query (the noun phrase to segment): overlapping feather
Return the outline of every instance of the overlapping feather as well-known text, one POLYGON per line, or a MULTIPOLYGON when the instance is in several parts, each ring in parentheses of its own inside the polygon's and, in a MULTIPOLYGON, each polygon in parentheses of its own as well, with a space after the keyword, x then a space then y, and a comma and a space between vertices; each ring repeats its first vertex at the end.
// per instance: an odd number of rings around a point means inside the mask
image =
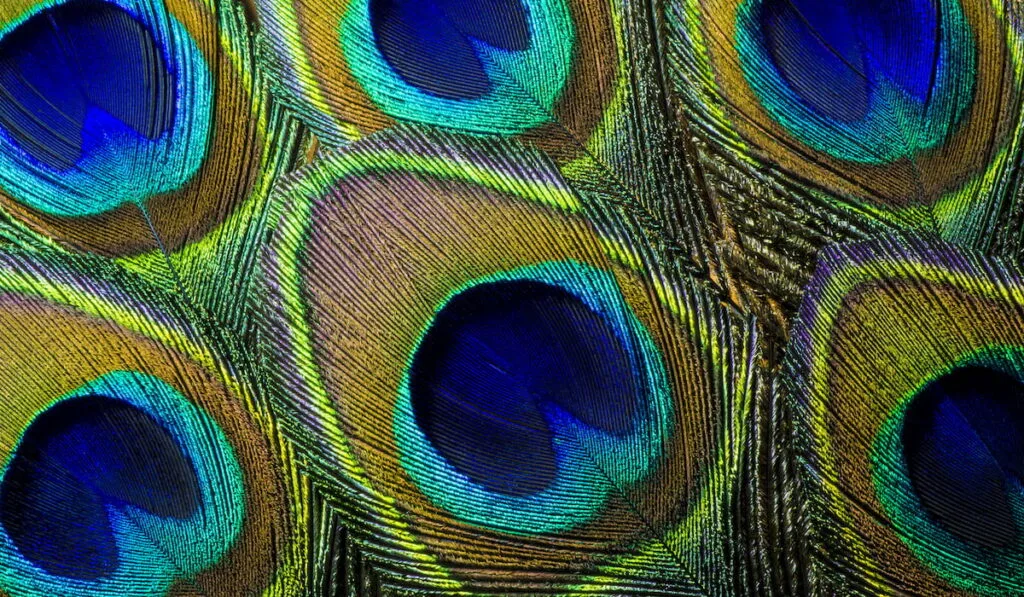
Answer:
POLYGON ((279 95, 330 146, 337 146, 399 122, 420 123, 497 137, 516 137, 547 152, 580 193, 591 193, 636 210, 636 219, 674 247, 672 254, 688 271, 707 270, 706 205, 690 192, 692 182, 666 97, 661 50, 662 26, 648 3, 590 0, 509 0, 476 2, 363 0, 326 4, 311 0, 257 0, 263 54, 279 95))
POLYGON ((793 306, 812 268, 817 251, 826 244, 895 229, 921 229, 982 250, 991 246, 1016 247, 1021 123, 1021 37, 1012 17, 1013 3, 962 0, 879 2, 863 0, 824 3, 783 0, 695 1, 665 2, 668 35, 667 62, 679 118, 695 141, 696 161, 727 236, 726 267, 758 289, 793 306))
POLYGON ((709 595, 1006 594, 1019 593, 1021 446, 1018 259, 1024 256, 1020 152, 1024 20, 1018 3, 981 0, 471 0, 11 0, 0 8, 0 378, 10 406, 0 420, 0 595, 674 594, 709 595))

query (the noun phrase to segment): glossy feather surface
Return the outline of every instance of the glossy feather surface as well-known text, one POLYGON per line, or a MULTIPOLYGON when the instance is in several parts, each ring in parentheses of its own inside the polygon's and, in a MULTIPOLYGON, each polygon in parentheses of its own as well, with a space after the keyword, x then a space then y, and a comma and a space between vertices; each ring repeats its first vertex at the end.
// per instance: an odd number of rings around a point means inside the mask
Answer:
POLYGON ((1024 315, 1021 156, 1024 73, 1024 9, 1006 0, 5 0, 0 9, 0 596, 660 595, 1024 595, 1024 315))
POLYGON ((0 430, 6 457, 0 483, 0 590, 9 595, 224 595, 281 590, 294 582, 280 573, 301 577, 302 510, 287 474, 293 460, 268 435, 270 422, 241 376, 245 369, 226 369, 223 359, 234 352, 196 330, 191 312, 170 297, 124 271, 98 260, 70 260, 53 253, 4 253, 1 268, 4 370, 0 379, 9 402, 0 430))
POLYGON ((350 510, 372 534, 367 541, 413 544, 423 557, 394 560, 402 574, 390 582, 463 591, 567 591, 587 569, 619 572, 587 581, 601 591, 699 592, 703 582, 719 582, 733 561, 716 530, 728 522, 719 517, 738 445, 722 440, 725 428, 739 433, 756 335, 740 318, 714 306, 700 289, 646 271, 638 261, 617 262, 615 240, 593 229, 581 215, 584 208, 543 155, 514 143, 486 144, 470 138, 428 136, 409 129, 355 144, 324 164, 303 172, 286 187, 288 206, 264 260, 273 310, 267 324, 285 422, 305 448, 317 454, 316 475, 328 478, 344 502, 367 494, 366 509, 350 510), (719 378, 728 354, 743 364, 737 380, 719 378), (368 229, 361 224, 373 214, 384 215, 389 227, 368 229), (390 289, 372 300, 360 299, 380 284, 390 289))

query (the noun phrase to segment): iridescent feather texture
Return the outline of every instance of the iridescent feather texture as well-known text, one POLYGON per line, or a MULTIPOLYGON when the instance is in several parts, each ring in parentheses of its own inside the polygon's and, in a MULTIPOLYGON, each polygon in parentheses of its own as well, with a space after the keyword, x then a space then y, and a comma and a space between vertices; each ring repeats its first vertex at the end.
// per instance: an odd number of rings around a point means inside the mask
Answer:
POLYGON ((233 349, 203 335, 189 321, 196 318, 179 302, 120 269, 98 260, 69 260, 57 253, 11 253, 0 254, 0 347, 5 365, 0 381, 7 403, 0 429, 0 593, 10 597, 35 596, 297 594, 305 545, 304 511, 288 471, 294 464, 289 452, 273 441, 271 422, 244 380, 244 370, 227 364, 233 349))
POLYGON ((1024 9, 1007 0, 4 0, 0 13, 0 597, 70 596, 683 595, 695 596, 1024 595, 1024 186, 1020 179, 1024 77, 1024 9))
POLYGON ((0 207, 26 242, 56 244, 66 249, 110 256, 168 288, 183 283, 199 302, 227 317, 235 317, 233 297, 224 295, 212 281, 227 278, 234 286, 247 254, 245 249, 252 222, 263 218, 270 182, 293 161, 299 133, 263 91, 263 76, 256 71, 248 27, 239 8, 228 3, 167 0, 13 0, 0 6, 0 207))
POLYGON ((279 88, 328 142, 335 144, 381 128, 397 119, 479 132, 514 136, 557 120, 560 104, 570 98, 577 100, 568 110, 601 109, 616 67, 610 28, 610 5, 562 0, 489 0, 481 2, 416 2, 404 0, 356 0, 324 5, 319 2, 262 0, 256 3, 265 34, 264 45, 278 79, 279 88), (594 34, 602 36, 603 50, 587 38, 594 34), (595 97, 587 97, 571 88, 582 85, 595 97), (588 67, 606 71, 590 73, 588 67))
POLYGON ((1018 268, 932 239, 896 236, 827 250, 811 283, 794 328, 781 386, 793 414, 816 556, 814 563, 827 592, 983 595, 1017 594, 1024 588, 1021 467, 1024 457, 1021 410, 1024 393, 1022 278, 1018 268))
POLYGON ((485 143, 469 138, 403 129, 363 140, 298 174, 281 188, 286 207, 262 261, 268 288, 266 330, 284 425, 315 459, 312 474, 332 491, 374 552, 389 549, 390 584, 455 592, 512 592, 687 593, 724 585, 735 561, 723 534, 729 520, 722 518, 742 443, 744 403, 753 385, 756 332, 740 317, 716 305, 700 287, 645 265, 644 247, 621 246, 586 220, 584 206, 543 155, 514 142, 485 143))
POLYGON ((931 232, 981 250, 996 244, 1016 244, 1001 238, 1008 225, 1014 238, 1019 226, 1006 220, 1016 211, 1021 131, 1021 67, 1024 54, 1020 31, 1008 14, 1014 3, 962 0, 846 0, 835 2, 792 0, 684 0, 665 3, 669 41, 667 57, 679 119, 698 143, 698 160, 733 255, 726 256, 732 269, 754 286, 795 304, 818 250, 825 244, 908 228, 931 232), (757 212, 767 217, 752 220, 748 215, 757 212))
POLYGON ((548 153, 577 189, 629 206, 646 227, 656 230, 688 270, 707 268, 702 227, 705 205, 685 191, 689 178, 671 116, 658 48, 661 24, 652 20, 651 5, 617 0, 474 0, 467 1, 365 0, 322 2, 315 0, 254 0, 260 26, 260 46, 275 92, 329 146, 339 146, 399 122, 431 125, 489 137, 516 137, 548 153))

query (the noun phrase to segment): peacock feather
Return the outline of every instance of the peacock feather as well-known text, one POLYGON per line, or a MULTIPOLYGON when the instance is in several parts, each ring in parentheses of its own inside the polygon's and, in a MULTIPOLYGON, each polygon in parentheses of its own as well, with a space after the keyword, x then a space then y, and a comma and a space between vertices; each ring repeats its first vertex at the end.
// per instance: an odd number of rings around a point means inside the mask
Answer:
POLYGON ((227 278, 231 286, 237 285, 238 261, 244 261, 250 222, 262 218, 270 182, 293 161, 299 132, 262 92, 263 76, 255 70, 248 29, 238 8, 229 3, 168 0, 13 0, 0 9, 0 206, 17 228, 68 249, 107 255, 169 287, 180 279, 199 302, 232 316, 233 301, 210 286, 212 280, 227 278))
POLYGON ((1024 276, 1024 183, 1024 10, 1020 1, 988 0, 3 0, 0 4, 0 496, 0 597, 66 596, 673 595, 703 596, 1024 595, 1024 276))
POLYGON ((687 592, 724 584, 731 562, 722 514, 737 464, 745 400, 753 384, 756 333, 744 319, 719 307, 699 287, 647 262, 644 246, 626 247, 587 221, 586 208, 544 156, 515 143, 492 143, 411 129, 398 129, 354 144, 291 179, 281 190, 286 207, 263 261, 269 299, 265 324, 284 426, 313 457, 312 472, 342 504, 372 550, 388 555, 402 586, 460 592, 687 592))
POLYGON ((585 135, 595 126, 610 98, 619 66, 612 34, 612 4, 571 0, 505 0, 476 2, 381 0, 344 1, 328 6, 312 1, 258 0, 257 4, 269 61, 278 78, 279 89, 326 141, 335 145, 385 127, 397 120, 424 123, 482 133, 517 135, 562 120, 585 135))
POLYGON ((981 250, 991 245, 1010 204, 1015 206, 1021 130, 1021 69, 1024 46, 1006 11, 1010 3, 964 0, 928 0, 815 2, 810 0, 685 0, 668 2, 665 12, 669 27, 669 70, 681 121, 698 141, 698 159, 734 254, 731 269, 768 293, 795 304, 813 266, 815 254, 824 244, 906 229, 927 231, 981 250), (749 213, 766 215, 752 222, 749 213))
POLYGON ((683 267, 694 271, 706 268, 704 231, 705 205, 687 192, 689 175, 677 146, 682 142, 673 123, 658 50, 661 24, 652 20, 651 5, 613 0, 478 0, 467 1, 361 0, 326 3, 315 0, 255 0, 261 28, 262 55, 278 96, 329 146, 338 146, 401 122, 425 124, 486 136, 518 138, 550 155, 566 178, 580 191, 631 207, 636 218, 670 244, 683 267))
POLYGON ((288 473, 295 461, 272 437, 272 423, 238 370, 223 359, 232 352, 198 333, 180 302, 99 260, 70 260, 53 253, 4 252, 0 257, 0 344, 4 365, 0 381, 6 399, 0 434, 0 593, 10 597, 59 596, 299 594, 305 545, 301 493, 288 473))
POLYGON ((782 387, 793 413, 814 543, 824 592, 1004 595, 1018 593, 1024 586, 1020 573, 1024 544, 1021 534, 1021 427, 1022 370, 1021 277, 1016 267, 934 240, 895 237, 838 247, 826 252, 810 285, 793 331, 782 387))

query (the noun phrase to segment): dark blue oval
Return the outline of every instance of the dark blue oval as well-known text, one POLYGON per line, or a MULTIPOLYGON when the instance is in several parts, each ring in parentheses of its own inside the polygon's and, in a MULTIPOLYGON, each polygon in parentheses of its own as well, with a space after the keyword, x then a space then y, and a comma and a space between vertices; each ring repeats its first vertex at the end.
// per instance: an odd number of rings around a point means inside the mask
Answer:
POLYGON ((406 83, 439 98, 457 100, 475 99, 485 96, 491 88, 489 77, 472 41, 476 40, 498 49, 516 51, 527 50, 531 42, 527 9, 521 0, 369 0, 370 22, 376 44, 385 60, 406 83))
POLYGON ((927 104, 938 68, 940 35, 938 14, 931 0, 763 0, 760 11, 760 25, 766 48, 780 75, 807 104, 822 114, 840 121, 851 122, 864 118, 871 108, 875 88, 882 77, 897 85, 922 104, 927 104))
POLYGON ((637 371, 642 371, 632 339, 622 339, 618 330, 577 296, 560 287, 528 280, 479 284, 453 297, 436 316, 413 358, 410 375, 410 393, 415 419, 433 446, 453 467, 489 490, 515 496, 529 495, 545 489, 559 473, 547 414, 553 405, 587 426, 618 435, 632 432, 646 385, 637 371))
POLYGON ((56 170, 66 170, 73 166, 108 134, 132 131, 142 138, 154 140, 172 127, 175 113, 175 77, 169 69, 162 49, 144 24, 119 6, 98 0, 73 0, 38 12, 0 39, 0 125, 17 145, 38 162, 56 170))
POLYGON ((170 434, 155 418, 125 401, 99 395, 90 395, 62 401, 36 417, 23 435, 0 484, 0 523, 22 556, 51 574, 82 580, 94 580, 112 574, 118 567, 118 556, 107 508, 133 506, 157 516, 183 519, 194 515, 201 503, 199 482, 192 464, 170 434))
POLYGON ((902 442, 912 486, 926 512, 945 529, 962 540, 990 548, 1008 547, 1016 542, 1020 531, 1017 527, 1010 492, 1020 492, 1024 476, 1024 385, 1015 377, 1001 371, 975 366, 960 368, 932 382, 919 393, 908 407, 903 423, 902 442))

